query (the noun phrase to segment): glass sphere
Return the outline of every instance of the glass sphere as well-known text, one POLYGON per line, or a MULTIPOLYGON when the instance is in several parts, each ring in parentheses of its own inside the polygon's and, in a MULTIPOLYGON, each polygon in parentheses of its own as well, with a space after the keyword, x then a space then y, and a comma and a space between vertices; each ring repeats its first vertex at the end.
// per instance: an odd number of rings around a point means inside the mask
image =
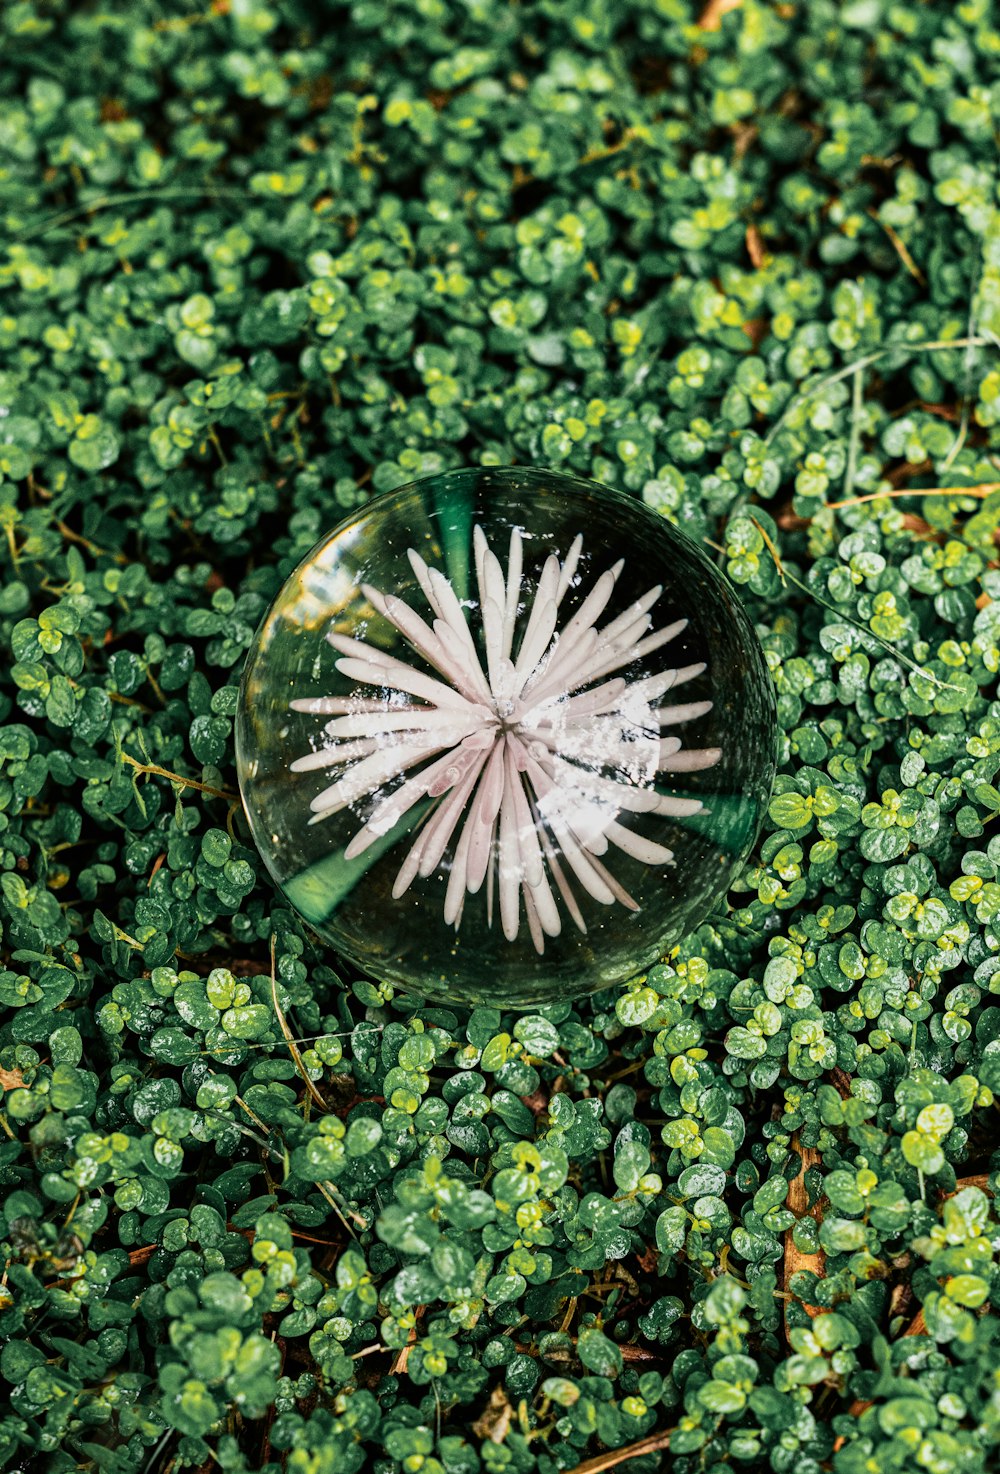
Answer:
POLYGON ((572 476, 541 470, 489 468, 428 477, 371 500, 318 543, 290 576, 256 632, 242 681, 236 733, 240 789, 255 842, 281 892, 318 934, 365 972, 431 1000, 509 1006, 562 1001, 620 982, 651 965, 710 912, 751 850, 773 779, 777 734, 773 688, 759 643, 733 589, 698 546, 636 500, 572 476))

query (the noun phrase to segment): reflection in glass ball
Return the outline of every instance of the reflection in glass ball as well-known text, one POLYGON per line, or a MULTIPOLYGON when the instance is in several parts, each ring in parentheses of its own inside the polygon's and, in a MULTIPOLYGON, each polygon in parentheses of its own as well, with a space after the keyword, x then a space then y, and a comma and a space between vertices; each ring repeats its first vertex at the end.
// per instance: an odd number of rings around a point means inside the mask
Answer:
POLYGON ((285 897, 322 936, 369 973, 426 997, 462 1004, 558 1001, 624 980, 655 961, 712 908, 753 844, 772 780, 775 754, 774 697, 763 655, 735 593, 698 548, 639 502, 576 478, 544 471, 484 469, 431 477, 374 499, 317 545, 289 578, 256 634, 243 679, 236 737, 240 785, 255 841, 285 897))

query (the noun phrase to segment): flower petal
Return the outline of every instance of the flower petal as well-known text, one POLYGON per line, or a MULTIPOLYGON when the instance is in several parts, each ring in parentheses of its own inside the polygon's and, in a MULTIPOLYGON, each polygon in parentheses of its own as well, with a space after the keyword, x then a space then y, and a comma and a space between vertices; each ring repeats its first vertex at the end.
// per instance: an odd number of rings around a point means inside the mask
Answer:
POLYGON ((661 762, 661 769, 666 772, 692 772, 705 770, 717 764, 721 757, 721 749, 717 747, 700 749, 683 749, 661 762))

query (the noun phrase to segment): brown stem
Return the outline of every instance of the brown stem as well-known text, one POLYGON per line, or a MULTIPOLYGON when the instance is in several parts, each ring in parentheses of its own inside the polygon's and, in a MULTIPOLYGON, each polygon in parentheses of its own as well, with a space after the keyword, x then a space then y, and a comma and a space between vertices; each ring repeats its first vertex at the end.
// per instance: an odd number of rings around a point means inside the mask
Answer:
POLYGON ((294 1038, 280 1007, 277 990, 275 951, 275 937, 272 933, 270 941, 270 981, 273 1006, 282 1033, 295 1066, 304 1082, 309 1095, 325 1114, 329 1109, 324 1098, 308 1074, 294 1038))
POLYGON ((121 755, 122 759, 137 771, 146 775, 163 777, 170 781, 231 802, 238 802, 238 795, 233 791, 219 789, 176 773, 157 764, 142 763, 122 750, 121 755))
MULTIPOLYGON (((820 1222, 821 1212, 818 1203, 808 1208, 808 1195, 804 1180, 807 1170, 819 1161, 819 1153, 813 1148, 801 1146, 796 1132, 792 1137, 792 1149, 798 1152, 800 1159, 799 1171, 789 1184, 786 1202, 789 1209, 800 1219, 809 1214, 820 1222)), ((787 1329, 787 1308, 794 1296, 790 1289, 790 1279, 800 1271, 811 1270, 821 1279, 825 1273, 825 1256, 822 1250, 816 1253, 807 1253, 796 1248, 793 1236, 794 1229, 788 1229, 784 1239, 783 1288, 790 1298, 786 1302, 786 1333, 787 1329)), ((823 1313, 822 1308, 801 1302, 808 1315, 813 1318, 823 1313)))
POLYGON ((700 30, 714 31, 719 29, 724 15, 741 7, 743 0, 709 0, 697 23, 700 30))
POLYGON ((1000 490, 1000 482, 987 482, 968 487, 897 488, 868 494, 826 504, 828 510, 863 504, 884 498, 896 498, 906 496, 970 496, 981 500, 1000 490))
MULTIPOLYGON (((406 1344, 399 1350, 390 1367, 389 1374, 395 1377, 406 1370, 411 1349, 417 1343, 418 1334, 416 1324, 410 1331, 406 1344)), ((415 1316, 418 1322, 425 1309, 425 1305, 417 1305, 415 1312, 415 1316)))
POLYGON ((601 1474, 605 1470, 612 1469, 629 1460, 667 1449, 675 1428, 670 1428, 651 1435, 623 1448, 615 1449, 586 1460, 568 1470, 563 1474, 601 1474))

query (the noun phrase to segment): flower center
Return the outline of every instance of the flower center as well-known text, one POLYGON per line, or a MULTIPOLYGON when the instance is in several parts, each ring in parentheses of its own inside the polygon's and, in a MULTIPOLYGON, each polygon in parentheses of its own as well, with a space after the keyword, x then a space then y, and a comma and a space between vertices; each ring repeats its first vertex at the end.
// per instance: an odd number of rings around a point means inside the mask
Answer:
POLYGON ((496 720, 500 730, 500 735, 504 735, 515 730, 523 720, 525 713, 524 705, 519 699, 511 698, 494 698, 493 705, 496 720))

